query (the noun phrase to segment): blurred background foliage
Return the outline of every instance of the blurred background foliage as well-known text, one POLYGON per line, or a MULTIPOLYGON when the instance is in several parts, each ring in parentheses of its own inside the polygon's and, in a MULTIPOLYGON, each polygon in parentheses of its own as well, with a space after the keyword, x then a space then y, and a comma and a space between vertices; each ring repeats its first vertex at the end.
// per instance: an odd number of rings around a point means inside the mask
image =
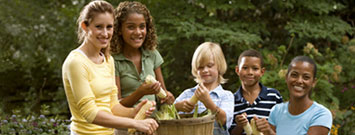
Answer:
MULTIPOLYGON (((163 74, 167 88, 177 97, 183 90, 196 85, 191 74, 191 61, 193 52, 198 45, 206 41, 220 43, 226 57, 228 66, 227 72, 224 76, 230 80, 223 86, 234 93, 240 85, 238 77, 234 71, 239 54, 244 50, 252 48, 260 51, 263 55, 267 71, 261 81, 264 85, 278 89, 286 101, 288 100, 288 92, 284 77, 289 63, 292 58, 299 55, 307 55, 316 60, 319 68, 318 83, 313 93, 312 98, 327 107, 332 111, 334 118, 332 134, 354 134, 355 120, 354 106, 355 86, 355 27, 355 2, 351 0, 313 0, 307 1, 285 0, 146 0, 141 0, 150 10, 155 22, 159 41, 158 49, 165 61, 162 67, 163 74)), ((0 0, 0 99, 0 115, 40 115, 56 116, 56 118, 69 119, 70 115, 61 79, 61 66, 65 58, 70 51, 78 46, 76 35, 76 20, 82 7, 90 0, 67 0, 55 1, 39 0, 35 1, 23 0, 0 0), (47 111, 42 111, 45 105, 47 111)), ((120 1, 114 0, 108 0, 116 7, 120 1)))

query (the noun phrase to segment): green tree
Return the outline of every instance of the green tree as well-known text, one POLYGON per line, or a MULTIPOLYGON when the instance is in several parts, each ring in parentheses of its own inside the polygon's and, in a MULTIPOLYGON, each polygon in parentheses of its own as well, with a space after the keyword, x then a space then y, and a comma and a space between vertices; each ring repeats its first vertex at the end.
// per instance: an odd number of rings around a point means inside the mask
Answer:
MULTIPOLYGON (((288 93, 284 77, 285 71, 290 60, 297 55, 307 55, 316 60, 319 68, 318 83, 313 93, 312 98, 331 109, 335 115, 334 129, 339 129, 338 134, 353 134, 354 117, 355 71, 353 67, 355 63, 354 57, 355 53, 354 24, 355 2, 351 0, 316 0, 308 1, 286 0, 186 0, 141 0, 151 11, 157 29, 159 42, 158 49, 161 53, 165 61, 162 68, 167 88, 176 96, 186 89, 196 85, 191 74, 191 63, 192 55, 197 46, 206 41, 220 43, 227 59, 228 69, 224 77, 230 80, 223 87, 235 92, 240 85, 238 77, 234 72, 239 54, 244 50, 252 48, 262 52, 266 65, 267 71, 262 78, 262 84, 278 89, 287 101, 288 93)), ((61 73, 61 66, 65 58, 70 51, 78 46, 76 35, 76 20, 82 7, 90 0, 53 1, 0 0, 0 52, 0 97, 3 99, 0 104, 0 112, 8 114, 20 112, 27 113, 39 113, 41 105, 45 104, 49 105, 49 115, 61 114, 67 116, 69 115, 66 99, 62 84, 61 73)), ((116 7, 120 1, 108 0, 116 7)))

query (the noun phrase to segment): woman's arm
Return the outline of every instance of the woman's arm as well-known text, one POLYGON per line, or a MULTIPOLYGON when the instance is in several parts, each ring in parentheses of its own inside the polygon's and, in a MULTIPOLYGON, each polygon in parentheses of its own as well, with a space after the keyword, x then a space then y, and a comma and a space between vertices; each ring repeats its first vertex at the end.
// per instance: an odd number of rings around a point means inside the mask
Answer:
POLYGON ((326 135, 328 134, 330 129, 332 125, 332 119, 333 121, 332 113, 326 108, 321 108, 323 109, 316 111, 318 112, 314 112, 312 120, 309 128, 307 132, 308 135, 326 135))
MULTIPOLYGON (((122 103, 118 103, 111 108, 111 111, 114 115, 122 117, 127 117, 134 118, 135 116, 139 111, 144 104, 148 102, 147 98, 146 100, 144 100, 138 104, 135 108, 129 108, 122 105, 120 104, 122 103)), ((152 116, 150 115, 154 112, 156 103, 153 100, 152 104, 153 102, 153 107, 150 108, 150 109, 145 112, 146 116, 147 117, 152 116)))
POLYGON ((322 126, 311 126, 308 131, 307 134, 310 135, 328 135, 329 131, 330 130, 326 127, 322 126))
POLYGON ((172 93, 167 90, 165 86, 164 79, 162 74, 161 69, 162 68, 158 67, 153 71, 155 72, 156 80, 160 82, 161 86, 165 91, 167 95, 168 96, 160 101, 165 102, 167 102, 169 104, 173 104, 175 100, 175 98, 172 93))
POLYGON ((115 116, 108 113, 100 110, 97 114, 93 122, 91 123, 107 127, 114 128, 134 128, 138 130, 146 133, 151 134, 158 128, 158 125, 156 121, 152 119, 138 120, 136 120, 128 118, 115 116))
POLYGON ((111 111, 114 115, 122 117, 127 117, 132 118, 136 115, 135 114, 134 108, 129 108, 124 106, 120 103, 119 103, 115 105, 114 105, 111 110, 111 111))

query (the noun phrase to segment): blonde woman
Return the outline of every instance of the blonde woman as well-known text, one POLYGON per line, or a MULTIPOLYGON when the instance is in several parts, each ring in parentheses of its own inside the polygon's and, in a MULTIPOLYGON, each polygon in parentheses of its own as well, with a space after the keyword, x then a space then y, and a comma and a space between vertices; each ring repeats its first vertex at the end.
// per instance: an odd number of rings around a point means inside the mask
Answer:
MULTIPOLYGON (((70 52, 65 61, 62 68, 62 74, 65 91, 71 114, 72 114, 70 130, 72 135, 89 134, 97 135, 98 134, 105 134, 110 135, 114 134, 113 128, 135 128, 140 131, 151 134, 157 129, 158 125, 155 120, 151 119, 141 120, 135 120, 131 118, 134 116, 146 101, 142 102, 135 108, 126 108, 119 104, 117 97, 117 88, 115 84, 115 74, 113 59, 109 53, 109 44, 112 36, 114 24, 114 14, 112 5, 104 1, 92 1, 83 8, 77 21, 78 25, 78 33, 79 41, 81 44, 78 48, 70 52)), ((150 114, 155 108, 150 108, 151 110, 145 113, 150 114)))

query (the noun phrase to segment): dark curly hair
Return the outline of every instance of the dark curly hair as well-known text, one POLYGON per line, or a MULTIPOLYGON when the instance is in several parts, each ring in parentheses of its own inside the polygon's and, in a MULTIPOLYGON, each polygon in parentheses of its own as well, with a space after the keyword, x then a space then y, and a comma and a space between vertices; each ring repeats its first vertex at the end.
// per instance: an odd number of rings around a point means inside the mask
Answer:
POLYGON ((111 45, 111 51, 113 54, 122 53, 124 44, 123 37, 119 34, 120 30, 121 32, 122 24, 127 18, 130 13, 136 13, 141 14, 144 16, 146 24, 147 32, 146 37, 142 45, 144 49, 153 50, 156 48, 157 44, 157 36, 155 30, 154 24, 153 23, 153 19, 149 11, 146 6, 139 2, 135 2, 125 1, 126 2, 121 2, 115 10, 115 14, 114 31, 111 42, 110 47, 111 45))

